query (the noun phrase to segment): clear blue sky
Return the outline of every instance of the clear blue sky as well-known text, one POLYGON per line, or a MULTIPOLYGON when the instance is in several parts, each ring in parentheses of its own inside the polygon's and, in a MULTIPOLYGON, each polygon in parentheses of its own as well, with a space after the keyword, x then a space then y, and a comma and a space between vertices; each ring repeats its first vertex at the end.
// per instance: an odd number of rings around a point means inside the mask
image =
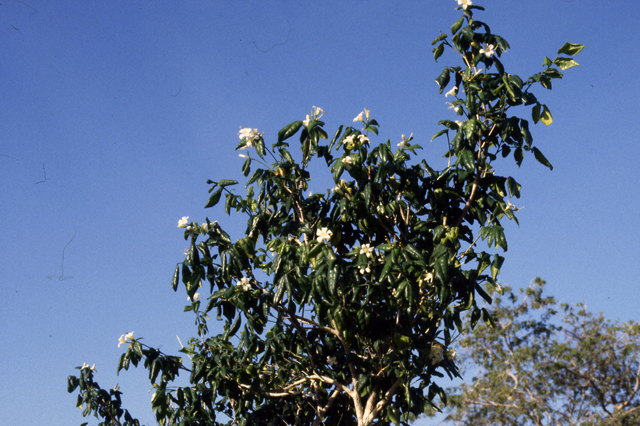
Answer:
MULTIPOLYGON (((0 209, 2 224, 0 239, 0 424, 79 425, 83 420, 72 395, 66 393, 66 377, 84 362, 98 366, 97 382, 107 388, 119 383, 133 415, 154 425, 146 370, 140 369, 114 376, 119 355, 118 336, 131 331, 170 354, 179 350, 176 334, 185 342, 192 331, 193 317, 181 312, 187 295, 171 291, 169 279, 186 246, 176 222, 182 217, 222 219, 219 210, 204 211, 208 190, 205 179, 240 178, 241 160, 234 151, 240 126, 258 128, 270 142, 281 127, 308 114, 313 104, 324 109, 329 134, 367 107, 382 126, 378 142, 413 133, 428 161, 438 166, 444 140, 429 143, 439 120, 453 117, 433 81, 453 56, 433 62, 430 41, 459 17, 454 0, 420 1, 284 0, 195 2, 183 0, 77 1, 3 0, 0 5, 0 209)), ((534 126, 534 141, 556 168, 550 171, 529 157, 518 171, 511 164, 502 170, 523 184, 519 227, 508 226, 509 248, 500 281, 515 287, 526 286, 537 275, 549 281, 549 293, 566 302, 584 301, 589 309, 619 320, 638 319, 640 174, 640 151, 638 2, 573 0, 477 0, 488 9, 475 15, 512 44, 503 61, 508 70, 525 78, 540 70, 545 55, 552 57, 565 40, 587 45, 577 59, 581 66, 567 71, 551 92, 539 89, 536 96, 550 107, 555 121, 550 127, 534 126)), ((244 223, 224 221, 233 229, 243 229, 244 223)))

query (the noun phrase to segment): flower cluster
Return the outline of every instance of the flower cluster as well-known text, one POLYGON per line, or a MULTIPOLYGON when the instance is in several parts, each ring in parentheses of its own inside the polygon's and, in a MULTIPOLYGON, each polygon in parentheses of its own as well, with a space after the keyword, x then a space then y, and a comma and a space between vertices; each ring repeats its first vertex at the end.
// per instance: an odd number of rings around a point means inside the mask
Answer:
POLYGON ((242 128, 238 134, 240 139, 245 141, 245 146, 240 149, 243 149, 249 147, 253 147, 255 142, 256 142, 262 137, 263 133, 259 133, 257 129, 246 128, 242 128))
POLYGON ((434 279, 433 273, 429 272, 425 272, 418 280, 418 284, 422 287, 426 284, 432 283, 434 279))
POLYGON ((458 106, 448 102, 445 103, 448 105, 449 105, 449 109, 453 109, 457 114, 461 115, 463 110, 462 111, 462 107, 458 106))
POLYGON ((341 160, 344 166, 348 171, 354 163, 354 158, 351 156, 347 156, 341 160))
POLYGON ((351 150, 356 146, 356 142, 362 145, 368 145, 370 141, 370 139, 365 135, 361 134, 357 135, 352 134, 344 138, 343 143, 344 144, 346 149, 351 150))
POLYGON ((83 363, 81 370, 88 369, 90 369, 92 371, 97 371, 97 370, 94 363, 90 368, 89 365, 87 363, 83 363))
POLYGON ((134 332, 133 331, 129 333, 128 333, 125 335, 121 335, 119 339, 119 342, 118 347, 121 347, 122 344, 130 343, 133 342, 133 336, 134 332))
POLYGON ((359 114, 358 116, 353 119, 353 122, 357 122, 359 121, 364 123, 369 121, 369 117, 370 111, 365 108, 364 107, 364 111, 359 114))
POLYGON ((325 111, 319 107, 313 106, 311 111, 312 111, 311 117, 310 115, 306 115, 306 118, 303 122, 303 126, 307 127, 310 121, 314 121, 320 119, 325 113, 325 111))
POLYGON ((428 356, 430 361, 432 365, 435 365, 443 361, 444 357, 444 349, 445 349, 443 345, 439 343, 434 343, 431 347, 431 348, 430 352, 428 356))
POLYGON ((402 134, 402 140, 401 142, 397 144, 402 149, 406 147, 409 141, 410 142, 413 138, 413 133, 408 137, 410 138, 405 138, 405 136, 406 135, 402 134))
POLYGON ((198 223, 190 223, 188 220, 190 216, 185 216, 179 220, 178 224, 178 228, 186 228, 186 230, 194 234, 198 234, 199 232, 206 233, 212 229, 212 225, 218 221, 211 222, 210 224, 206 222, 199 226, 198 223))

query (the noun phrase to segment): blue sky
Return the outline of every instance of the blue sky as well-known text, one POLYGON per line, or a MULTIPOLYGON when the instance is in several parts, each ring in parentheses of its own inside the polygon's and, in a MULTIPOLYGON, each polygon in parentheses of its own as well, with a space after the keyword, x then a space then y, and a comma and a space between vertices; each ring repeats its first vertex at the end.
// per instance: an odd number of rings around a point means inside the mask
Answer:
MULTIPOLYGON (((203 208, 208 198, 206 179, 239 178, 242 161, 234 151, 239 127, 258 128, 268 142, 289 122, 304 118, 314 104, 324 109, 328 133, 351 121, 365 106, 382 126, 378 141, 399 141, 402 134, 413 134, 428 162, 439 166, 444 140, 429 141, 441 119, 454 119, 434 81, 444 66, 457 64, 451 54, 433 62, 430 41, 459 17, 454 0, 422 1, 270 1, 198 2, 182 0, 146 1, 6 1, 0 3, 0 215, 3 224, 0 237, 0 378, 0 424, 80 424, 83 419, 66 387, 66 377, 84 362, 98 366, 97 381, 105 388, 119 383, 132 414, 153 425, 148 380, 142 369, 116 375, 118 336, 131 331, 170 354, 179 350, 176 334, 185 342, 191 334, 193 318, 182 311, 187 295, 170 290, 170 277, 186 246, 176 222, 184 215, 201 222, 206 215, 240 231, 245 225, 203 208)), ((624 321, 637 318, 640 227, 636 219, 639 208, 640 118, 636 104, 640 97, 637 23, 640 3, 619 1, 489 0, 475 2, 488 9, 475 14, 513 47, 502 59, 508 71, 527 79, 566 41, 587 45, 576 58, 582 66, 567 71, 551 92, 540 88, 535 94, 553 112, 553 125, 532 127, 534 142, 555 166, 552 172, 528 157, 520 169, 505 163, 501 173, 514 176, 523 186, 519 215, 520 227, 508 226, 509 249, 500 279, 513 287, 526 286, 537 275, 549 281, 548 292, 567 302, 585 302, 590 310, 624 321)), ((330 187, 319 178, 317 191, 330 187)))

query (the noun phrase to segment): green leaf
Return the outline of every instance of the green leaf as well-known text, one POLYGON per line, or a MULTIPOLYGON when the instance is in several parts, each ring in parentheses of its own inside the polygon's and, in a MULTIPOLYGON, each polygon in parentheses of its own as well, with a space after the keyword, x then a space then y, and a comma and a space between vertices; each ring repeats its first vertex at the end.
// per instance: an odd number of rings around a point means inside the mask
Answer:
POLYGON ((524 140, 527 144, 529 147, 531 144, 533 139, 530 133, 527 120, 521 119, 520 122, 520 132, 524 140))
POLYGON ((242 169, 243 174, 246 178, 250 172, 251 158, 247 158, 243 164, 242 169))
POLYGON ((475 133, 477 129, 477 123, 475 119, 473 119, 466 121, 463 125, 463 129, 464 135, 466 139, 472 140, 475 133))
POLYGON ((436 48, 432 49, 432 50, 434 54, 434 59, 437 63, 437 59, 443 54, 444 50, 444 44, 440 43, 436 48))
POLYGON ((234 336, 239 329, 241 325, 241 315, 238 315, 229 329, 224 335, 224 339, 226 340, 230 337, 234 336))
POLYGON ((485 323, 486 324, 491 328, 495 328, 495 325, 493 320, 491 316, 484 306, 481 310, 482 312, 482 316, 485 323))
POLYGON ((255 240, 249 237, 245 237, 235 242, 234 246, 240 255, 249 259, 253 259, 255 254, 255 240))
POLYGON ((552 117, 549 110, 546 105, 543 105, 543 109, 540 115, 540 120, 544 125, 549 126, 553 121, 552 117))
POLYGON ((180 265, 178 264, 175 269, 174 272, 171 283, 172 289, 175 291, 177 291, 177 289, 179 281, 179 275, 180 265))
POLYGON ((496 280, 499 273, 502 265, 504 261, 504 257, 501 256, 496 253, 494 256, 493 262, 491 264, 491 273, 493 280, 496 280))
POLYGON ((562 78, 563 76, 563 74, 561 72, 554 68, 548 68, 543 71, 545 75, 549 76, 551 78, 562 78))
POLYGON ((218 186, 223 187, 238 184, 238 181, 234 180, 223 179, 225 180, 221 180, 218 182, 218 186))
POLYGON ((303 121, 298 120, 288 125, 281 129, 278 133, 278 143, 279 143, 289 138, 295 134, 303 125, 303 121))
POLYGON ((453 35, 455 35, 461 27, 464 22, 464 16, 461 16, 451 27, 452 36, 453 35))
POLYGON ((431 139, 432 142, 435 138, 436 138, 448 132, 449 129, 443 129, 435 134, 431 139))
POLYGON ((329 149, 332 149, 335 143, 338 139, 342 131, 343 127, 343 125, 340 125, 333 137, 330 144, 329 149))
POLYGON ((463 149, 459 156, 461 164, 468 170, 474 170, 475 166, 474 152, 470 150, 467 149, 463 149))
POLYGON ((570 56, 574 56, 581 52, 583 50, 584 46, 585 45, 580 44, 576 44, 567 42, 558 50, 558 55, 562 54, 566 54, 570 56))
POLYGON ((434 45, 439 42, 446 39, 449 36, 445 33, 441 33, 438 37, 431 42, 431 45, 434 45))
POLYGON ((218 188, 217 190, 213 192, 209 200, 205 206, 205 208, 209 208, 215 206, 218 202, 221 196, 222 190, 222 188, 218 188))
POLYGON ((520 193, 521 185, 516 182, 512 177, 508 177, 507 180, 507 186, 509 193, 510 197, 516 196, 514 197, 519 198, 520 198, 520 193))
POLYGON ((500 60, 498 58, 494 57, 493 59, 493 63, 499 75, 504 75, 504 67, 500 60))
POLYGON ((333 267, 328 271, 327 278, 327 282, 330 294, 333 298, 337 296, 337 284, 338 280, 339 272, 337 267, 333 267))
POLYGON ((78 381, 77 377, 73 376, 69 375, 71 376, 68 376, 68 389, 67 387, 68 393, 72 393, 78 386, 78 381))
POLYGON ((539 104, 537 104, 533 107, 532 112, 532 117, 534 124, 537 124, 540 118, 540 113, 541 105, 539 104))
POLYGON ((575 60, 571 58, 559 57, 554 60, 554 64, 556 64, 560 69, 565 70, 579 65, 575 60))
POLYGON ((140 342, 136 340, 136 341, 133 342, 132 347, 135 354, 139 357, 143 357, 142 347, 141 346, 140 342))
POLYGON ((551 164, 541 152, 535 147, 533 147, 532 150, 537 161, 546 166, 551 170, 553 170, 553 166, 551 164))
POLYGON ((435 81, 436 81, 440 88, 439 93, 442 94, 443 92, 450 80, 450 71, 448 67, 445 67, 444 69, 435 81))
POLYGON ((387 419, 391 421, 396 425, 400 425, 400 412, 398 408, 391 405, 387 407, 387 419))
POLYGON ((548 66, 552 64, 553 63, 551 59, 545 56, 545 59, 543 63, 543 66, 548 66))

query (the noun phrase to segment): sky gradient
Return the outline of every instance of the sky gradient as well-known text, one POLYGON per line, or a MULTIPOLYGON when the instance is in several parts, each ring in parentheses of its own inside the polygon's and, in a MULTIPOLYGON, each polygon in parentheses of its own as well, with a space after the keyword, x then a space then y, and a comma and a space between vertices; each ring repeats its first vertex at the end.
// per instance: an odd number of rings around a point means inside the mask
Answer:
MULTIPOLYGON (((183 287, 176 294, 169 288, 172 274, 187 245, 177 224, 182 215, 201 223, 205 216, 241 233, 245 219, 233 222, 218 209, 205 210, 208 179, 242 179, 236 147, 239 127, 259 128, 269 145, 284 125, 303 118, 314 105, 325 109, 326 130, 331 135, 340 124, 348 125, 365 106, 380 124, 380 136, 371 142, 400 141, 401 135, 413 133, 425 159, 434 166, 443 165, 444 138, 428 143, 442 119, 456 119, 434 82, 444 66, 459 64, 449 52, 434 63, 430 42, 460 17, 454 0, 422 1, 270 1, 198 2, 182 0, 144 1, 7 1, 0 3, 0 213, 3 225, 0 240, 0 379, 0 424, 70 425, 85 422, 66 388, 66 378, 85 362, 98 368, 97 382, 107 389, 119 383, 129 410, 145 424, 154 424, 146 370, 140 369, 114 375, 119 357, 118 336, 133 331, 147 343, 173 355, 193 332, 193 315, 181 313, 187 299, 183 287)), ((549 283, 547 292, 568 303, 584 302, 589 309, 616 320, 638 319, 639 250, 640 115, 636 106, 640 94, 637 26, 640 2, 584 0, 478 0, 488 11, 474 13, 512 46, 502 58, 506 71, 528 78, 567 41, 587 46, 576 58, 581 66, 567 71, 550 92, 540 87, 533 93, 552 110, 554 124, 532 126, 533 140, 554 166, 553 172, 528 157, 519 169, 506 160, 499 173, 514 176, 522 186, 522 199, 512 201, 518 208, 519 226, 507 225, 508 250, 499 280, 518 289, 540 275, 549 283)), ((310 188, 318 192, 329 188, 329 180, 320 179, 310 188)))

